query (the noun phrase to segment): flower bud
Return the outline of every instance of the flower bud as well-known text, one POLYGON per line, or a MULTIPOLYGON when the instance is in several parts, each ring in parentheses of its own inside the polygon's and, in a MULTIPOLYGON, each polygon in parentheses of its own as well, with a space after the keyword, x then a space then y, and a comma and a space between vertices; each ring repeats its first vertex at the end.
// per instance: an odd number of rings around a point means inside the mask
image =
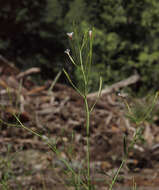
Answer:
POLYGON ((71 33, 67 33, 68 36, 71 40, 72 38, 72 37, 74 33, 75 32, 69 32, 71 33))
POLYGON ((66 53, 68 55, 70 55, 70 49, 67 49, 63 52, 66 53))
POLYGON ((91 39, 92 35, 92 30, 89 30, 89 36, 91 39))

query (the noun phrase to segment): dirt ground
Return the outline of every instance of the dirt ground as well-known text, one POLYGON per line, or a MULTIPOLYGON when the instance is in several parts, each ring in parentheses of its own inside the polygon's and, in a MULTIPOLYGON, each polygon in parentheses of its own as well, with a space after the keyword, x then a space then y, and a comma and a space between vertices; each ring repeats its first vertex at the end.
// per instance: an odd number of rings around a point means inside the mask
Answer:
MULTIPOLYGON (((19 82, 21 77, 17 78, 23 73, 16 73, 15 69, 11 68, 5 72, 4 65, 2 65, 0 81, 1 126, 0 145, 0 180, 1 182, 0 189, 8 189, 15 190, 19 189, 28 190, 54 190, 73 189, 73 184, 72 175, 68 172, 66 167, 60 159, 61 158, 67 160, 70 165, 75 171, 84 173, 86 168, 86 142, 85 113, 81 97, 71 88, 58 83, 50 90, 51 83, 49 80, 44 86, 37 86, 26 78, 22 78, 21 87, 19 82), (17 115, 22 123, 31 130, 43 135, 43 140, 21 127, 13 115, 17 115), (46 143, 45 138, 48 137, 50 142, 55 145, 59 151, 59 156, 52 152, 46 143)), ((98 189, 107 190, 114 175, 121 163, 123 155, 123 136, 126 135, 129 143, 131 140, 136 129, 134 124, 129 121, 125 114, 126 112, 124 104, 114 91, 101 97, 91 115, 90 130, 90 136, 91 174, 92 184, 98 189)), ((151 117, 151 122, 144 122, 142 126, 144 142, 138 142, 129 153, 128 159, 126 164, 121 170, 115 186, 113 190, 130 190, 133 186, 133 182, 135 182, 138 190, 153 190, 158 189, 159 183, 159 126, 157 110, 151 117)), ((145 100, 135 100, 136 105, 145 105, 145 100)), ((90 98, 89 103, 91 106, 95 100, 90 98)), ((135 99, 130 99, 129 102, 133 102, 135 99)))

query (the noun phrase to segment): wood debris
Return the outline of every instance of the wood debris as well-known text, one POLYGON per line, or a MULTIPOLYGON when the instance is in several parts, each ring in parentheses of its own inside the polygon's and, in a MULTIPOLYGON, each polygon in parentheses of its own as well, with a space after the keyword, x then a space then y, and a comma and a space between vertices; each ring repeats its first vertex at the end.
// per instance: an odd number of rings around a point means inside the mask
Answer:
MULTIPOLYGON (((56 83, 51 94, 49 90, 53 81, 47 81, 44 85, 40 86, 35 85, 28 77, 30 75, 41 72, 39 68, 34 68, 21 72, 12 64, 11 64, 4 58, 0 55, 0 100, 1 110, 0 110, 2 125, 6 127, 5 123, 16 123, 15 115, 19 117, 21 122, 28 126, 31 129, 41 133, 42 134, 47 134, 48 132, 54 137, 60 136, 62 129, 65 136, 70 136, 67 134, 72 134, 72 130, 76 132, 80 140, 77 142, 85 144, 86 129, 85 131, 85 112, 83 108, 83 100, 72 88, 62 84, 56 83)), ((111 157, 113 150, 115 154, 121 152, 122 156, 122 138, 124 132, 130 140, 135 130, 134 126, 125 116, 125 110, 124 105, 119 97, 113 92, 119 89, 132 84, 139 80, 139 75, 134 75, 101 91, 101 97, 97 103, 93 112, 92 112, 90 124, 91 140, 91 148, 93 160, 111 157), (94 150, 96 154, 93 154, 94 150), (108 154, 105 156, 105 152, 108 154)), ((146 123, 144 135, 148 142, 150 148, 159 142, 159 140, 154 137, 159 135, 159 130, 154 123, 151 125, 146 123)), ((3 132, 4 138, 33 138, 33 135, 23 129, 8 128, 3 129, 7 132, 3 132), (15 131, 19 129, 19 134, 15 131)), ((93 105, 97 92, 89 94, 89 104, 93 105)), ((26 140, 20 141, 25 144, 26 140)), ((32 142, 28 140, 27 144, 32 142)))

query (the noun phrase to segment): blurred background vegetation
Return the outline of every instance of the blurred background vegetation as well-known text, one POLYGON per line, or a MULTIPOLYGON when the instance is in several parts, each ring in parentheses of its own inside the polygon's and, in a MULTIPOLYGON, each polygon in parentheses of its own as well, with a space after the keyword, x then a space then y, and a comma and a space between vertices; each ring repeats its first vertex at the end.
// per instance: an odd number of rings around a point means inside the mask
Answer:
MULTIPOLYGON (((134 85, 132 89, 135 92, 142 95, 150 91, 154 91, 159 89, 159 5, 159 0, 117 0, 68 0, 16 0, 12 1, 8 0, 1 0, 0 5, 1 9, 0 14, 0 53, 9 60, 14 62, 16 66, 23 70, 35 66, 41 67, 42 72, 39 79, 38 77, 39 82, 48 79, 53 79, 60 70, 65 66, 76 82, 81 77, 78 71, 73 69, 72 65, 67 63, 68 61, 67 57, 64 53, 65 49, 69 48, 66 33, 73 31, 73 22, 75 21, 82 30, 94 28, 95 32, 94 41, 93 69, 91 79, 91 91, 97 90, 98 82, 97 77, 102 74, 104 85, 109 85, 118 81, 126 78, 135 73, 139 73, 141 77, 141 81, 134 85)), ((62 75, 59 82, 66 82, 62 75)))

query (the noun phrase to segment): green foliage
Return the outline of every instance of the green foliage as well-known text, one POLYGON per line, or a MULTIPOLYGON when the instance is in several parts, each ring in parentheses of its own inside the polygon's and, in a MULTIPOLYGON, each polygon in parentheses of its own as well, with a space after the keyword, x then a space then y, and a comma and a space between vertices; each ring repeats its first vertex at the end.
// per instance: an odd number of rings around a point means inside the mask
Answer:
MULTIPOLYGON (((55 74, 64 67, 65 57, 62 52, 67 48, 65 34, 72 31, 72 23, 76 22, 82 30, 93 27, 96 34, 94 40, 94 45, 93 68, 91 78, 91 90, 97 90, 98 82, 96 79, 99 71, 103 78, 104 84, 110 84, 125 78, 137 72, 141 75, 141 81, 133 88, 137 92, 144 95, 145 91, 158 89, 158 82, 159 68, 158 64, 159 52, 159 40, 158 36, 159 30, 159 0, 140 0, 142 1, 132 0, 129 1, 123 0, 114 1, 110 0, 73 0, 69 1, 59 0, 35 0, 33 3, 31 0, 13 1, 7 0, 0 2, 1 9, 0 16, 1 21, 0 42, 0 50, 2 54, 11 60, 15 61, 17 65, 24 69, 33 66, 40 66, 43 72, 42 75, 43 78, 52 77, 52 73, 55 74)), ((79 71, 70 66, 68 70, 77 82, 81 77, 79 71)))
POLYGON ((138 124, 139 124, 143 121, 147 121, 149 123, 153 123, 154 121, 154 116, 157 112, 157 110, 155 108, 156 103, 158 99, 158 91, 155 95, 151 93, 151 94, 146 95, 144 99, 140 100, 133 99, 133 100, 129 106, 127 102, 127 106, 128 112, 126 115, 130 120, 134 122, 134 121, 138 124))
POLYGON ((115 82, 122 79, 127 77, 133 74, 137 71, 141 76, 141 80, 140 88, 136 88, 137 92, 142 92, 147 89, 158 89, 158 84, 157 80, 158 76, 158 32, 159 28, 158 25, 159 17, 158 10, 159 2, 155 0, 153 1, 149 1, 143 0, 139 2, 134 0, 128 2, 123 0, 117 1, 109 1, 111 0, 103 1, 101 0, 99 4, 94 0, 91 8, 90 15, 90 23, 94 24, 98 32, 95 41, 95 51, 99 54, 96 56, 97 68, 99 64, 105 65, 105 70, 103 70, 103 79, 106 84, 109 84, 110 81, 115 82))
POLYGON ((84 20, 86 21, 89 15, 87 13, 87 7, 85 1, 86 0, 75 0, 71 2, 69 8, 69 10, 66 16, 67 25, 66 26, 68 25, 69 28, 70 26, 68 24, 72 25, 72 22, 75 21, 77 22, 78 20, 79 23, 83 21, 84 20))

